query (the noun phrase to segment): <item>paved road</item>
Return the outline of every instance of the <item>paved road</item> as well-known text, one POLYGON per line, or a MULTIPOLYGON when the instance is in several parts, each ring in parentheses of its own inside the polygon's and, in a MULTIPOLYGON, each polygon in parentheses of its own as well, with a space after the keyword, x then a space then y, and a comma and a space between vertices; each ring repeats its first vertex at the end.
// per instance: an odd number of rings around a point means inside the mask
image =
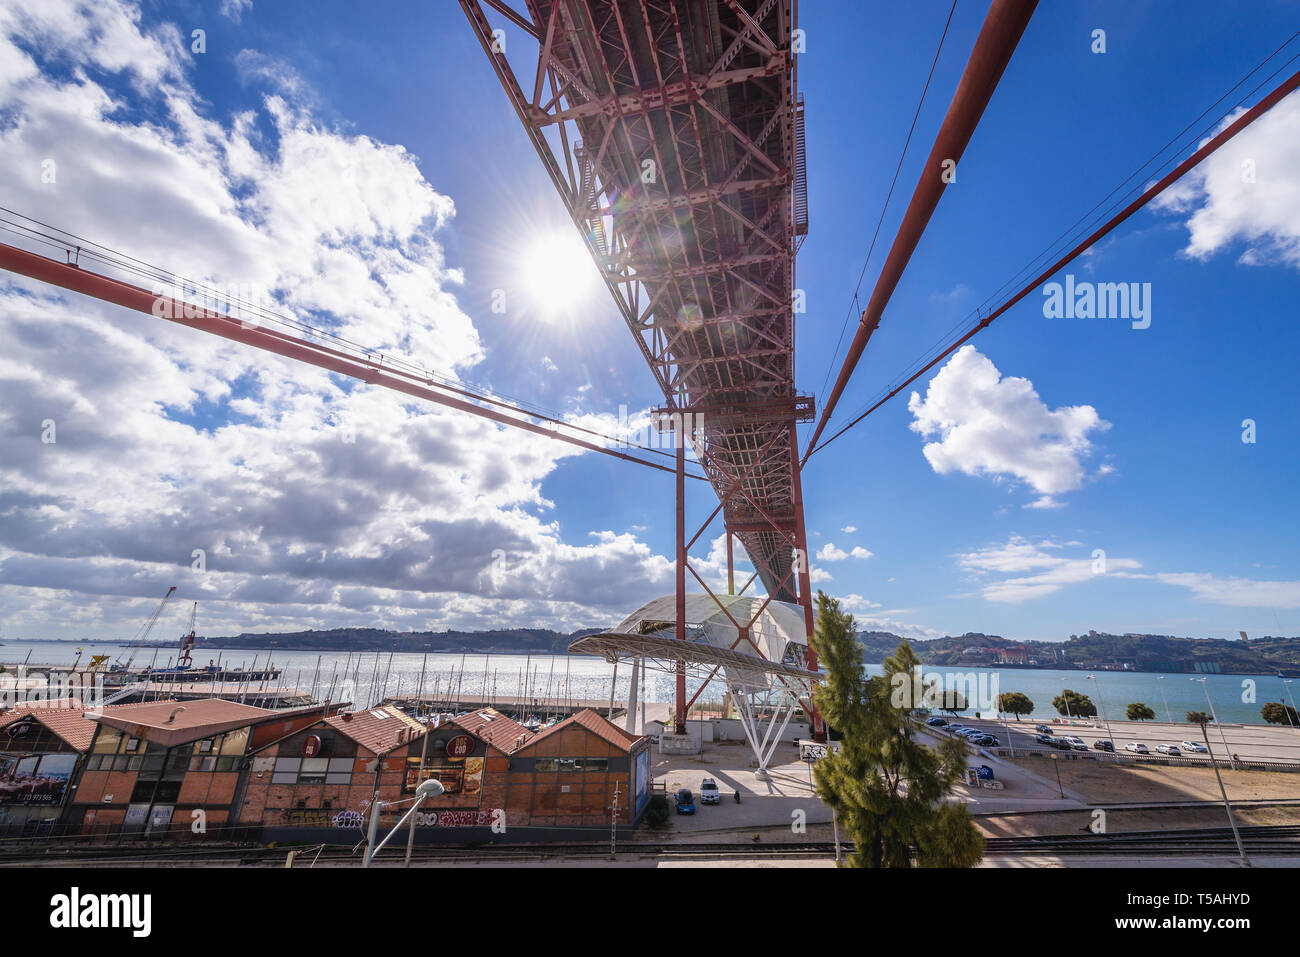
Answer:
MULTIPOLYGON (((1300 729, 1270 726, 1226 724, 1222 726, 1209 725, 1210 753, 1217 759, 1227 761, 1229 753, 1236 753, 1244 760, 1252 760, 1300 764, 1300 729), (1227 752, 1222 746, 1225 738, 1228 746, 1227 752)), ((1113 740, 1118 753, 1127 755, 1124 749, 1131 742, 1141 742, 1147 745, 1153 757, 1165 757, 1156 753, 1157 744, 1179 744, 1184 740, 1203 741, 1198 727, 1189 723, 1111 721, 1109 725, 1049 723, 1055 737, 1074 734, 1088 744, 1091 752, 1095 754, 1094 741, 1105 739, 1113 740)), ((997 721, 959 717, 955 722, 968 726, 978 727, 997 737, 1005 747, 1008 743, 1008 730, 1011 745, 1017 752, 1029 750, 1052 750, 1034 740, 1036 722, 997 721)), ((1209 761, 1207 754, 1184 753, 1180 757, 1189 763, 1209 761)))

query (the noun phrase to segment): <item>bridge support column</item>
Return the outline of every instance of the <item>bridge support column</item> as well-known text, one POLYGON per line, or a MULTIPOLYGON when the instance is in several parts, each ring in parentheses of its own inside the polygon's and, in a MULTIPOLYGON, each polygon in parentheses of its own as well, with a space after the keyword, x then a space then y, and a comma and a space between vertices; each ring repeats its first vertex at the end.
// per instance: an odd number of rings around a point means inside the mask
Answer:
MULTIPOLYGON (((685 448, 687 440, 685 417, 680 415, 676 420, 673 432, 676 445, 676 525, 675 610, 676 624, 675 638, 686 641, 685 602, 687 552, 685 522, 685 448)), ((675 734, 682 735, 686 734, 686 681, 684 660, 678 660, 676 668, 675 721, 675 734)))
MULTIPOLYGON (((789 424, 792 465, 792 494, 796 524, 795 533, 798 567, 798 600, 804 611, 807 646, 807 666, 809 670, 817 671, 817 658, 812 641, 815 626, 810 577, 810 566, 802 494, 797 427, 795 421, 789 424)), ((826 741, 826 730, 824 721, 813 705, 811 690, 807 702, 813 740, 821 742, 826 741)))

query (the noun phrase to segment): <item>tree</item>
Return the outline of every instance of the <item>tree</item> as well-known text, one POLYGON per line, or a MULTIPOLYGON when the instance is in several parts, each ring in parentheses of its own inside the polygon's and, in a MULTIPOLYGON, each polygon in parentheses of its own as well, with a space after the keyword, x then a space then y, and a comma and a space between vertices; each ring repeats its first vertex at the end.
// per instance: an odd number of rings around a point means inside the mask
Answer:
POLYGON ((955 717, 958 713, 967 710, 969 706, 967 701, 962 693, 954 689, 935 692, 940 705, 939 710, 948 712, 955 717))
POLYGON ((814 692, 814 703, 827 722, 841 732, 841 749, 818 761, 813 769, 818 796, 833 809, 856 846, 847 864, 857 867, 971 867, 982 858, 984 841, 964 803, 942 803, 962 776, 967 762, 964 743, 946 738, 936 750, 919 742, 908 713, 921 705, 912 693, 898 694, 902 689, 913 689, 919 659, 905 640, 883 664, 884 675, 867 678, 863 666, 863 646, 855 636, 852 616, 842 612, 839 602, 819 591, 817 596, 818 618, 812 645, 827 676, 814 692))
POLYGON ((1267 702, 1261 710, 1261 715, 1267 723, 1300 727, 1300 715, 1294 707, 1278 702, 1267 702))
POLYGON ((1023 693, 1011 692, 998 695, 997 702, 997 708, 999 712, 1012 713, 1018 722, 1021 715, 1031 715, 1035 706, 1033 701, 1023 693))
POLYGON ((1062 695, 1057 695, 1053 700, 1053 706, 1059 714, 1074 717, 1092 717, 1097 715, 1097 709, 1088 696, 1077 692, 1071 689, 1065 689, 1062 695))
POLYGON ((1206 726, 1211 720, 1210 715, 1202 711, 1188 711, 1186 714, 1186 722, 1199 724, 1203 732, 1206 732, 1206 726))
POLYGON ((1132 703, 1127 706, 1126 713, 1128 720, 1136 721, 1153 720, 1155 717, 1155 711, 1144 703, 1132 703))

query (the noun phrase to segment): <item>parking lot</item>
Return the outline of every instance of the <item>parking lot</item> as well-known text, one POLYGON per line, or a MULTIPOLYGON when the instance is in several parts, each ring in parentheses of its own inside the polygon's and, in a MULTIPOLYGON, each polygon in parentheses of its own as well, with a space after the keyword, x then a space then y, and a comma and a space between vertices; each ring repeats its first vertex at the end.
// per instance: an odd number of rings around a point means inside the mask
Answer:
MULTIPOLYGON (((690 788, 695 799, 696 811, 693 815, 672 814, 673 831, 686 839, 691 835, 733 829, 782 828, 793 838, 802 837, 789 829, 799 819, 807 826, 830 823, 831 812, 812 791, 810 765, 800 760, 795 745, 780 747, 766 779, 759 777, 749 765, 750 749, 740 743, 709 742, 699 755, 654 754, 652 771, 656 785, 662 785, 671 808, 677 788, 690 788), (700 788, 703 778, 710 778, 718 785, 721 801, 716 805, 701 805, 700 788), (742 800, 737 804, 733 797, 738 791, 742 800)), ((777 835, 764 831, 764 840, 775 839, 777 835)))
POLYGON ((1211 755, 1218 760, 1227 762, 1230 754, 1236 754, 1244 762, 1264 762, 1300 765, 1300 729, 1254 725, 1209 725, 1209 753, 1195 753, 1182 749, 1183 740, 1204 743, 1199 726, 1189 723, 1112 721, 1099 726, 1085 720, 1048 722, 1025 719, 1021 722, 943 716, 948 722, 978 728, 997 738, 1001 748, 1013 750, 1018 754, 1033 751, 1066 754, 1036 740, 1036 728, 1040 723, 1051 729, 1052 737, 1077 736, 1086 744, 1088 753, 1094 756, 1110 756, 1096 748, 1096 742, 1113 740, 1117 755, 1125 759, 1141 760, 1145 758, 1207 764, 1211 755), (1171 744, 1179 747, 1181 753, 1175 756, 1159 754, 1156 748, 1162 744, 1171 744), (1145 743, 1150 753, 1144 756, 1125 750, 1133 742, 1145 743))

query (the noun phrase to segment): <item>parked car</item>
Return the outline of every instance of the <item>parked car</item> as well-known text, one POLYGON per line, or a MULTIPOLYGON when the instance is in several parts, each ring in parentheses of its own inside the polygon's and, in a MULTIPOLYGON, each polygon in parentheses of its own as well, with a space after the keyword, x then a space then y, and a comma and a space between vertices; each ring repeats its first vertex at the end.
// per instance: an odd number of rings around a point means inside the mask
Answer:
POLYGON ((1053 730, 1048 726, 1040 724, 1035 727, 1035 731, 1042 735, 1046 735, 1050 736, 1053 735, 1053 730))
POLYGON ((965 730, 965 726, 955 723, 947 724, 946 730, 955 733, 960 733, 965 730))
POLYGON ((1078 751, 1088 751, 1088 746, 1080 737, 1072 736, 1064 736, 1060 739, 1067 743, 1071 749, 1078 751))
POLYGON ((981 737, 975 739, 975 743, 982 747, 999 747, 1000 743, 999 739, 992 735, 986 734, 981 737))
POLYGON ((696 808, 693 794, 689 789, 683 788, 676 791, 676 810, 678 814, 695 814, 696 808))
POLYGON ((1157 746, 1157 751, 1160 753, 1171 756, 1180 756, 1181 752, 1178 746, 1170 744, 1161 744, 1157 746))
POLYGON ((1099 751, 1114 752, 1114 744, 1110 740, 1104 739, 1099 739, 1093 745, 1094 749, 1099 751))
POLYGON ((715 781, 710 778, 704 778, 701 784, 700 795, 700 804, 720 804, 720 791, 715 781))
POLYGON ((1046 746, 1054 746, 1055 740, 1051 735, 1041 734, 1037 734, 1035 737, 1035 741, 1046 746))
POLYGON ((1073 748, 1069 742, 1063 739, 1053 738, 1052 741, 1052 746, 1059 750, 1072 750, 1073 748))
POLYGON ((929 726, 934 727, 945 727, 948 723, 945 719, 935 716, 927 719, 925 723, 929 726))
POLYGON ((1180 743, 1180 747, 1184 750, 1194 753, 1209 753, 1208 749, 1204 744, 1188 740, 1185 740, 1180 743))
POLYGON ((1145 744, 1140 742, 1132 742, 1125 746, 1125 750, 1131 752, 1141 754, 1150 754, 1149 750, 1145 744))

